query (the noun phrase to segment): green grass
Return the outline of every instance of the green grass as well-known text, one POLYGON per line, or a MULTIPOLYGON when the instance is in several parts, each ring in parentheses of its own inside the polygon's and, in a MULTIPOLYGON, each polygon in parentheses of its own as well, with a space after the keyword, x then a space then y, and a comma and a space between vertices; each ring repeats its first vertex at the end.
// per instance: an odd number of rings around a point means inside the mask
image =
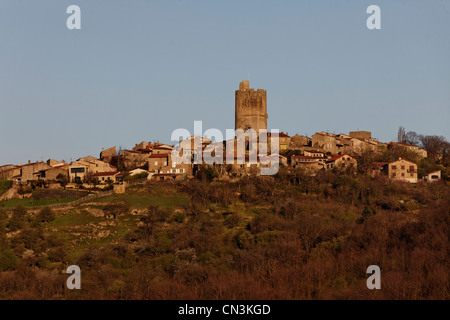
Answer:
POLYGON ((9 189, 12 185, 12 181, 10 180, 0 180, 0 194, 5 191, 9 189))
POLYGON ((98 222, 104 220, 104 219, 96 217, 91 214, 85 210, 81 210, 81 212, 71 211, 65 214, 56 216, 56 219, 48 224, 49 227, 66 227, 71 226, 84 225, 88 224, 92 222, 98 222))
POLYGON ((169 208, 178 207, 185 205, 189 203, 188 197, 184 194, 177 193, 175 194, 148 194, 132 192, 127 194, 114 195, 93 199, 84 203, 106 203, 114 201, 123 200, 127 201, 133 208, 141 209, 146 208, 151 205, 158 206, 165 208, 169 208))
POLYGON ((50 199, 43 199, 39 200, 27 198, 25 199, 14 199, 3 201, 0 202, 0 207, 9 208, 13 208, 20 204, 26 207, 34 207, 45 206, 62 203, 68 203, 76 200, 79 198, 72 198, 50 199))

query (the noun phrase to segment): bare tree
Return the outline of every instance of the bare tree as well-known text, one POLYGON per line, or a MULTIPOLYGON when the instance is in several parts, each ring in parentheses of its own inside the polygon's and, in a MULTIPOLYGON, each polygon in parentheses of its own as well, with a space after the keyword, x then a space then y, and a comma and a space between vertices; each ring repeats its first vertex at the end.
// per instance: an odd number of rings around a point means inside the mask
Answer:
POLYGON ((444 159, 443 158, 444 154, 448 156, 448 143, 444 137, 442 136, 430 135, 426 136, 421 134, 420 139, 421 143, 423 147, 427 152, 428 153, 428 157, 435 161, 435 162, 439 162, 444 159))
POLYGON ((398 132, 398 136, 397 141, 400 143, 406 143, 407 138, 406 136, 406 132, 404 127, 400 126, 398 132))
POLYGON ((406 133, 406 141, 405 143, 412 145, 419 145, 420 141, 420 137, 417 133, 413 131, 410 131, 406 133))

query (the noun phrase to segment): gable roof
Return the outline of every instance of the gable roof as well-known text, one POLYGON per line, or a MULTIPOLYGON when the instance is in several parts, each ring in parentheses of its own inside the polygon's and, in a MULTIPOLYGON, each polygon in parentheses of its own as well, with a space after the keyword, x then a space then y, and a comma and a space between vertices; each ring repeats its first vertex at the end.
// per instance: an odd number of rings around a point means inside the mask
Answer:
POLYGON ((405 161, 413 164, 417 166, 418 165, 414 162, 404 159, 400 159, 396 160, 388 163, 391 164, 401 161, 405 161))
POLYGON ((339 155, 335 155, 330 158, 325 162, 329 163, 327 162, 333 162, 345 156, 347 156, 355 160, 356 160, 356 159, 346 153, 345 154, 339 155))

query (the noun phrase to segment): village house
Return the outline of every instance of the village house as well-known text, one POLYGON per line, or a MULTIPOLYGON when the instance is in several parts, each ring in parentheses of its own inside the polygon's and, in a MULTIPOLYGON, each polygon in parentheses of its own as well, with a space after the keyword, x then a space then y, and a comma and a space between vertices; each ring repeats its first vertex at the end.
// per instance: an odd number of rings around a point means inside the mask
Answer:
POLYGON ((293 136, 290 138, 289 149, 298 149, 302 147, 309 146, 311 146, 312 142, 312 139, 306 136, 302 136, 297 134, 293 136))
POLYGON ((36 179, 47 181, 55 181, 59 175, 61 175, 65 177, 69 177, 68 176, 69 165, 65 164, 66 165, 62 165, 49 168, 38 171, 34 173, 36 177, 36 179))
POLYGON ((137 144, 134 145, 136 146, 131 149, 134 151, 151 151, 152 144, 153 143, 149 142, 142 141, 141 143, 137 144))
POLYGON ((111 171, 113 172, 97 172, 93 174, 93 179, 94 179, 99 183, 112 183, 116 182, 123 181, 123 177, 124 175, 119 172, 115 171, 111 171))
POLYGON ((342 153, 351 146, 351 138, 342 137, 338 135, 325 132, 315 133, 312 137, 312 148, 318 148, 323 149, 325 153, 336 154, 340 154, 342 153))
POLYGON ((388 148, 392 149, 395 148, 402 148, 408 151, 413 152, 417 154, 422 158, 427 157, 427 151, 415 145, 406 144, 406 143, 395 142, 391 142, 388 144, 388 148))
POLYGON ((413 183, 417 183, 418 178, 417 173, 417 164, 413 162, 400 158, 399 160, 388 163, 383 165, 383 172, 388 175, 391 180, 397 181, 401 181, 413 183))
POLYGON ((320 163, 324 164, 327 159, 326 157, 310 156, 305 156, 299 155, 297 156, 295 155, 291 157, 291 164, 295 167, 297 164, 302 163, 320 163))
POLYGON ((38 179, 35 173, 41 170, 47 169, 52 167, 46 163, 41 161, 31 163, 29 160, 27 164, 19 165, 6 170, 0 172, 0 180, 11 180, 17 183, 21 183, 29 181, 37 180, 38 179))
POLYGON ((152 147, 151 152, 153 154, 166 154, 171 152, 173 148, 174 147, 169 145, 163 144, 156 144, 152 147))
POLYGON ((8 165, 2 170, 0 170, 0 180, 12 180, 13 177, 20 177, 20 167, 18 166, 12 165, 8 165))
POLYGON ((441 180, 441 170, 437 170, 430 172, 426 174, 422 177, 423 180, 430 183, 431 182, 433 182, 441 180))
POLYGON ((309 149, 307 149, 303 151, 303 155, 306 156, 311 157, 315 157, 324 158, 325 156, 325 154, 321 151, 309 149))
POLYGON ((192 174, 192 164, 177 164, 174 162, 172 162, 172 157, 170 152, 165 154, 161 153, 157 153, 150 156, 148 162, 148 170, 150 173, 150 178, 155 178, 159 180, 178 180, 183 178, 184 176, 192 174))
MULTIPOLYGON (((289 150, 290 142, 291 142, 291 138, 287 133, 281 132, 278 134, 279 144, 279 152, 284 152, 288 150, 289 150)), ((271 146, 275 138, 273 137, 271 132, 268 132, 268 136, 270 140, 270 146, 271 146)))
POLYGON ((79 182, 85 181, 87 176, 100 172, 116 172, 117 170, 115 167, 105 162, 95 158, 88 156, 90 157, 81 158, 74 162, 69 165, 69 177, 70 181, 74 182, 78 181, 79 182))
POLYGON ((351 156, 347 154, 344 154, 340 155, 336 155, 326 160, 325 164, 325 168, 328 170, 335 169, 341 169, 339 170, 348 169, 352 169, 356 170, 357 166, 357 160, 351 156))

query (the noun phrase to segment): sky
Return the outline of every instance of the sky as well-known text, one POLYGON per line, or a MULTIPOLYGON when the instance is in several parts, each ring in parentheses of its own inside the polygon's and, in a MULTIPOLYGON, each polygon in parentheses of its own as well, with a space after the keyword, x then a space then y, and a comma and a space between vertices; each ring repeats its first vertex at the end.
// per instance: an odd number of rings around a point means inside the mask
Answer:
POLYGON ((289 133, 312 136, 317 131, 344 133, 355 130, 368 130, 381 141, 395 141, 399 125, 421 134, 437 134, 450 139, 450 0, 341 0, 302 1, 298 0, 95 0, 0 0, 0 165, 52 159, 71 161, 87 155, 98 156, 102 148, 116 147, 129 148, 142 141, 156 141, 174 144, 170 139, 173 130, 184 127, 193 133, 194 120, 203 120, 203 129, 216 128, 222 130, 234 128, 235 93, 240 81, 249 79, 251 88, 267 89, 268 127, 289 133), (81 8, 81 30, 68 30, 66 8, 73 3, 81 8), (381 30, 368 30, 366 8, 374 4, 381 8, 381 30))

